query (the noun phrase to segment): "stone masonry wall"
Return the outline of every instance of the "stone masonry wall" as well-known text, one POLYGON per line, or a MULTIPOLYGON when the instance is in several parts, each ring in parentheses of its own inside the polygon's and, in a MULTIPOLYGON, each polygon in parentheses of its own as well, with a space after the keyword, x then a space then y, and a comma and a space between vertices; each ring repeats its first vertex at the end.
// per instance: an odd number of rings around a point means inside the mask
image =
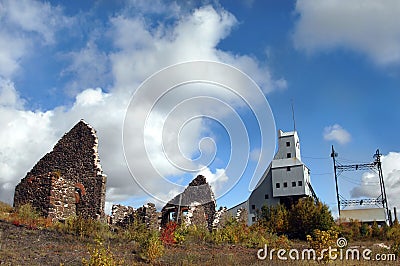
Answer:
POLYGON ((133 207, 120 205, 121 204, 117 204, 112 206, 111 211, 111 224, 120 226, 124 227, 128 225, 134 221, 134 218, 136 210, 133 207))
POLYGON ((158 219, 159 215, 156 209, 155 204, 149 203, 144 205, 136 210, 132 207, 128 206, 124 206, 119 204, 112 206, 111 215, 111 224, 120 226, 125 227, 132 223, 137 219, 140 223, 144 223, 147 228, 157 230, 159 229, 159 223, 158 219))
MULTIPOLYGON (((67 133, 62 137, 54 147, 52 151, 48 153, 41 159, 36 164, 16 188, 16 192, 14 196, 14 206, 17 207, 22 203, 28 201, 37 203, 37 208, 41 210, 43 214, 48 215, 48 206, 50 199, 43 198, 37 199, 37 197, 43 197, 29 192, 29 184, 22 184, 29 180, 42 177, 49 173, 58 173, 61 178, 70 182, 75 192, 75 200, 76 214, 85 218, 91 218, 96 219, 104 217, 104 213, 106 182, 106 177, 103 173, 101 167, 98 154, 98 141, 95 130, 88 124, 85 121, 81 120, 67 133)), ((51 189, 55 194, 59 194, 60 190, 57 186, 53 184, 51 189)), ((63 212, 62 208, 58 208, 56 212, 63 212)), ((39 183, 45 183, 45 181, 39 181, 39 183)), ((56 215, 63 216, 64 214, 56 215)))
POLYGON ((15 195, 14 206, 20 206, 29 203, 39 211, 43 216, 53 218, 53 219, 64 220, 69 216, 75 214, 76 210, 75 201, 75 191, 72 182, 60 177, 59 173, 52 172, 47 174, 27 177, 22 180, 20 184, 18 184, 15 190, 15 195))
POLYGON ((140 220, 142 222, 150 229, 159 229, 158 213, 156 209, 155 204, 151 203, 148 203, 137 209, 137 216, 140 220))

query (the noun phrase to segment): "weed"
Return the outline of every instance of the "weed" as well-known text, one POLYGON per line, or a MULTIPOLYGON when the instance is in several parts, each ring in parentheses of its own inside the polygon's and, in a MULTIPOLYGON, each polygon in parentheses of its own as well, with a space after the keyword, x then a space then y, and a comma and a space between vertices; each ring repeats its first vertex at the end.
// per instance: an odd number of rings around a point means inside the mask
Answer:
POLYGON ((161 234, 161 239, 163 244, 170 245, 177 243, 176 239, 175 238, 175 231, 177 230, 178 226, 178 224, 174 222, 170 222, 162 229, 161 234))
POLYGON ((89 248, 90 258, 91 259, 87 260, 84 258, 82 260, 82 264, 86 266, 111 266, 122 265, 124 261, 120 260, 116 260, 114 255, 111 251, 109 247, 105 248, 101 240, 97 239, 96 238, 95 243, 96 243, 94 247, 90 249, 89 248))
POLYGON ((158 234, 156 231, 152 231, 150 234, 149 238, 141 244, 141 254, 146 260, 152 264, 159 258, 164 254, 164 247, 161 240, 160 239, 158 234))
POLYGON ((313 231, 313 235, 307 235, 307 240, 310 245, 316 252, 318 258, 322 258, 322 261, 329 261, 330 259, 329 254, 326 252, 322 254, 322 250, 324 249, 328 249, 328 247, 335 247, 338 236, 338 232, 337 232, 333 230, 322 231, 318 229, 317 229, 313 231))

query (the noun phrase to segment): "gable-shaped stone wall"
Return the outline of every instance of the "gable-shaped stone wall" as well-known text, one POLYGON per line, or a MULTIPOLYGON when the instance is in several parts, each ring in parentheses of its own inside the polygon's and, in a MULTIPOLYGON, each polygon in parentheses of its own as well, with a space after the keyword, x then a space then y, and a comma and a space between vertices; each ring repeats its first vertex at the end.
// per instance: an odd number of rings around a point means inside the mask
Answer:
POLYGON ((31 203, 46 216, 57 217, 63 217, 72 212, 71 209, 65 210, 59 207, 55 208, 56 214, 52 214, 49 207, 52 197, 71 198, 71 191, 74 191, 73 195, 76 215, 86 218, 91 218, 96 219, 104 217, 105 194, 106 188, 106 177, 103 173, 101 167, 98 154, 98 141, 95 130, 88 124, 82 120, 60 139, 51 152, 47 153, 42 159, 40 159, 32 169, 15 189, 14 202, 14 206, 17 207, 29 202, 31 203), (49 180, 49 174, 55 180, 54 182, 49 180), (36 180, 34 183, 35 190, 32 186, 32 180, 36 180), (56 173, 58 179, 54 177, 52 173, 56 173))

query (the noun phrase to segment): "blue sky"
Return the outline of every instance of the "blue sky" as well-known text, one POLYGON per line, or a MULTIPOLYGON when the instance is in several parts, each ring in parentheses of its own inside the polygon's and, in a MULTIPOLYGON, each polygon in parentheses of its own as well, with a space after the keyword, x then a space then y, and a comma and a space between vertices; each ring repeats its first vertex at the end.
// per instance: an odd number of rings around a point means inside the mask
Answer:
MULTIPOLYGON (((398 138, 400 127, 400 31, 398 24, 400 5, 398 1, 386 1, 384 5, 379 1, 366 0, 312 2, 308 1, 187 1, 110 1, 14 1, 0 0, 0 121, 0 200, 12 203, 13 188, 36 162, 53 147, 57 140, 82 117, 98 130, 101 163, 108 178, 107 206, 121 201, 136 206, 152 200, 132 181, 123 156, 122 137, 123 120, 131 96, 144 80, 161 69, 174 64, 192 60, 211 60, 232 65, 243 71, 258 84, 268 100, 278 129, 289 131, 293 129, 291 103, 294 103, 296 126, 300 137, 303 160, 311 170, 311 180, 317 195, 336 212, 335 194, 330 146, 334 145, 342 162, 370 162, 377 147, 383 155, 383 166, 390 206, 399 206, 400 200, 396 196, 400 191, 400 146, 398 138)), ((222 189, 233 179, 224 169, 230 156, 229 134, 218 124, 206 119, 198 119, 191 124, 181 142, 182 150, 193 159, 199 154, 198 145, 200 139, 206 136, 213 137, 217 148, 216 159, 204 171, 215 188, 222 189)), ((347 175, 339 184, 344 197, 376 197, 377 187, 367 185, 377 177, 367 174, 347 175)), ((218 205, 232 206, 249 197, 248 185, 255 160, 249 160, 249 167, 236 187, 217 201, 218 205)), ((188 184, 192 175, 171 169, 155 147, 150 152, 163 173, 182 185, 188 184)), ((259 132, 250 111, 233 106, 243 115, 243 121, 249 121, 248 132, 251 137, 250 152, 256 152, 260 141, 259 132)), ((150 178, 147 185, 160 198, 167 200, 180 191, 175 189, 161 188, 150 178)), ((160 109, 148 131, 157 140, 163 115, 160 109)), ((141 169, 140 175, 148 176, 147 169, 141 169)), ((139 140, 132 139, 131 145, 135 146, 139 140)), ((233 117, 225 115, 226 122, 233 117)))

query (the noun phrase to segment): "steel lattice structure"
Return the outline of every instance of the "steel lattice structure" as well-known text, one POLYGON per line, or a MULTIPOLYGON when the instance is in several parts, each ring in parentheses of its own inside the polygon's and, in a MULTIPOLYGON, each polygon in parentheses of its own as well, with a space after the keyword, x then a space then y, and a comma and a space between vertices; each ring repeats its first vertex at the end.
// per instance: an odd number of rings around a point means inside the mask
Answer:
POLYGON ((373 157, 375 158, 374 162, 370 163, 365 163, 344 165, 337 162, 336 158, 338 155, 335 151, 332 144, 332 151, 331 156, 333 160, 334 169, 334 173, 336 188, 337 200, 339 215, 340 216, 341 209, 349 206, 374 205, 384 209, 385 211, 386 220, 390 222, 390 214, 387 203, 387 200, 384 182, 381 163, 381 155, 378 148, 376 152, 373 157), (380 191, 381 193, 377 198, 355 199, 345 199, 339 192, 338 182, 338 178, 341 173, 345 171, 358 171, 358 170, 362 171, 369 170, 377 171, 379 178, 380 191))

